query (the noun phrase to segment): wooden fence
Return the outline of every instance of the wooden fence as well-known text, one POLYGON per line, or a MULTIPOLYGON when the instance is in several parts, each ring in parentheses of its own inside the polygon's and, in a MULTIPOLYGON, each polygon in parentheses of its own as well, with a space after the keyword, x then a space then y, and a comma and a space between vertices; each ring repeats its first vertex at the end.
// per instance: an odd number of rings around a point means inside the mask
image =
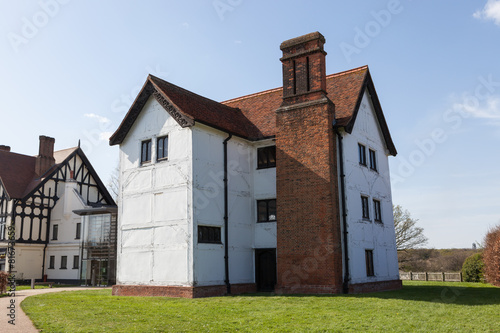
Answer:
POLYGON ((403 280, 427 281, 437 281, 458 282, 462 282, 462 272, 400 272, 400 279, 403 280))

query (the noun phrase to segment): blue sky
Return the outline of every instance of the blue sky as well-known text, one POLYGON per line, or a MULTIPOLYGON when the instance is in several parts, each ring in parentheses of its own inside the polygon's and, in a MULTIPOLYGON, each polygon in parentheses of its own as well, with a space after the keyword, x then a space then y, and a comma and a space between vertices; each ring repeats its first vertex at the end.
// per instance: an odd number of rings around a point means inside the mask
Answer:
POLYGON ((56 149, 72 148, 81 140, 82 147, 105 183, 118 161, 118 149, 107 144, 107 137, 116 129, 149 73, 218 101, 281 86, 280 42, 318 30, 326 37, 327 73, 333 73, 364 65, 369 66, 388 124, 399 154, 391 160, 393 200, 411 212, 429 239, 428 246, 437 248, 470 247, 475 240, 481 242, 488 228, 500 222, 500 69, 498 58, 500 51, 500 1, 474 0, 465 2, 393 0, 387 1, 251 1, 247 0, 165 1, 90 1, 67 0, 15 1, 0 0, 0 144, 10 145, 15 152, 34 155, 38 152, 38 135, 56 137, 56 149))

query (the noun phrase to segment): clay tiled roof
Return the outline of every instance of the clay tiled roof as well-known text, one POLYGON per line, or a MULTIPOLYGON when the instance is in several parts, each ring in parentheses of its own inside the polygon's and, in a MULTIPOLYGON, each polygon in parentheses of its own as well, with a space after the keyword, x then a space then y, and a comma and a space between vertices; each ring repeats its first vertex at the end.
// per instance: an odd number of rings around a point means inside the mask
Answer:
MULTIPOLYGON (((352 70, 326 76, 328 98, 335 104, 335 113, 338 123, 343 125, 347 124, 353 115, 358 103, 365 81, 368 71, 368 67, 364 66, 352 70)), ((275 115, 274 111, 281 105, 282 99, 282 87, 222 102, 222 104, 241 109, 243 113, 261 132, 263 137, 270 137, 275 135, 276 130, 275 115)))
MULTIPOLYGON (((118 129, 110 138, 110 145, 120 144, 125 138, 149 97, 153 95, 157 100, 183 127, 191 126, 198 122, 250 140, 257 140, 276 136, 275 112, 280 106, 282 102, 282 88, 273 89, 233 99, 220 103, 201 96, 150 75, 142 89, 118 129)), ((392 142, 367 66, 326 76, 327 90, 327 96, 335 105, 335 115, 338 127, 346 127, 346 132, 351 132, 363 94, 367 88, 370 93, 389 150, 395 155, 396 151, 392 142)))
POLYGON ((0 180, 3 184, 10 198, 21 198, 25 190, 36 176, 35 171, 35 163, 36 159, 35 157, 23 155, 11 152, 0 151, 0 180))
MULTIPOLYGON (((22 199, 40 184, 42 180, 35 172, 35 165, 36 157, 19 154, 0 150, 0 180, 4 186, 10 198, 22 199)), ((54 152, 54 156, 56 163, 46 174, 48 174, 53 170, 57 169, 62 162, 78 148, 72 148, 54 152)))

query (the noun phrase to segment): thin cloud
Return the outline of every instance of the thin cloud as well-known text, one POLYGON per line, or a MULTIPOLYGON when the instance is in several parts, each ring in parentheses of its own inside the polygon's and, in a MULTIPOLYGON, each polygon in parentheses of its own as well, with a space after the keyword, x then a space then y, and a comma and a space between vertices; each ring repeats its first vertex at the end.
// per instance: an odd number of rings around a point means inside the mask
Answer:
POLYGON ((464 112, 466 114, 475 118, 493 120, 500 120, 500 96, 490 96, 484 100, 480 101, 478 99, 470 98, 470 96, 464 96, 460 102, 453 103, 453 109, 460 112, 464 112))
POLYGON ((105 117, 101 116, 91 113, 89 114, 84 114, 85 117, 90 118, 96 119, 99 123, 109 123, 110 121, 111 120, 105 117))
POLYGON ((99 135, 99 140, 104 141, 109 141, 109 139, 113 133, 111 132, 101 132, 99 135))
POLYGON ((476 11, 473 15, 473 17, 477 19, 488 20, 493 20, 496 25, 500 26, 500 0, 488 0, 486 4, 483 9, 476 11))

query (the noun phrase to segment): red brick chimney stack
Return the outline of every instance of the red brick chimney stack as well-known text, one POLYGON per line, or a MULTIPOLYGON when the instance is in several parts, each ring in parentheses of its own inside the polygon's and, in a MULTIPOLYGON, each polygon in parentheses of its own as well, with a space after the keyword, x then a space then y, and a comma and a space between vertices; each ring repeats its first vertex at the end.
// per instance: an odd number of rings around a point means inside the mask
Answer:
POLYGON ((318 32, 314 32, 306 35, 288 40, 282 43, 280 47, 283 53, 281 60, 283 64, 283 104, 285 105, 317 99, 326 96, 326 63, 325 59, 326 53, 323 48, 325 41, 324 36, 318 32))
POLYGON ((323 49, 324 38, 320 33, 316 32, 281 43, 283 68, 283 101, 281 106, 276 112, 276 145, 277 159, 276 163, 277 211, 277 280, 276 292, 281 293, 342 293, 342 257, 337 168, 337 144, 333 129, 334 105, 326 96, 325 53, 323 49))
POLYGON ((9 146, 4 145, 0 145, 0 151, 4 151, 9 152, 11 151, 11 147, 9 146))
POLYGON ((35 171, 37 175, 41 176, 55 164, 54 153, 54 147, 55 139, 50 137, 44 136, 39 136, 39 153, 36 158, 35 171))

